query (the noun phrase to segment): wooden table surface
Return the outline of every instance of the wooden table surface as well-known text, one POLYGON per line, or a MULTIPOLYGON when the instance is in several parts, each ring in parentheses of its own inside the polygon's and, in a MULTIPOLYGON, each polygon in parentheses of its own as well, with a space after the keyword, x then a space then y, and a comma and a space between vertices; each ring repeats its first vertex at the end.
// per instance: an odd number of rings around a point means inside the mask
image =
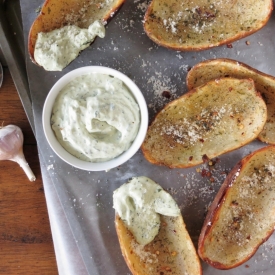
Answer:
POLYGON ((24 136, 24 151, 25 157, 36 177, 36 181, 30 182, 18 164, 11 161, 0 161, 0 274, 6 275, 21 274, 27 275, 38 274, 40 275, 45 274, 49 275, 58 274, 48 216, 41 175, 36 142, 18 95, 7 67, 4 71, 4 79, 2 87, 0 89, 0 125, 5 125, 14 124, 18 126, 22 129, 24 136))

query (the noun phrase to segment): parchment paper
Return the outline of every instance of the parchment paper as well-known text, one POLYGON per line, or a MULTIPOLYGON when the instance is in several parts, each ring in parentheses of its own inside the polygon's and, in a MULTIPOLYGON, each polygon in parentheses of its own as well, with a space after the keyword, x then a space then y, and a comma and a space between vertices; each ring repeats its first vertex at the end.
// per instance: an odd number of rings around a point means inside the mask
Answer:
MULTIPOLYGON (((188 230, 196 246, 207 207, 213 199, 224 179, 226 174, 240 159, 256 149, 266 145, 260 142, 255 141, 240 149, 224 155, 220 157, 212 172, 213 182, 207 177, 202 176, 201 170, 209 168, 203 165, 188 169, 172 169, 153 165, 147 162, 140 151, 127 162, 119 167, 108 172, 88 172, 73 168, 58 158, 50 148, 43 133, 41 118, 44 101, 53 84, 62 76, 73 69, 90 65, 103 65, 119 70, 133 79, 142 91, 148 104, 150 119, 168 102, 186 92, 185 78, 189 68, 202 60, 224 57, 240 61, 268 74, 275 75, 275 37, 274 33, 275 19, 274 12, 267 26, 253 35, 233 43, 233 48, 223 46, 209 50, 198 52, 179 52, 160 47, 150 40, 143 31, 142 22, 145 11, 149 1, 137 0, 127 0, 117 15, 109 22, 104 40, 99 38, 75 60, 61 72, 47 72, 35 65, 27 58, 27 67, 34 112, 36 133, 40 154, 41 163, 47 171, 49 177, 44 176, 44 185, 49 188, 54 187, 66 216, 71 232, 58 235, 65 243, 67 238, 74 238, 76 244, 85 267, 73 274, 83 274, 85 268, 89 274, 131 274, 122 257, 114 225, 114 210, 112 206, 112 194, 114 190, 133 176, 146 176, 156 181, 171 193, 180 206, 188 230), (161 95, 163 91, 169 91, 172 95, 169 100, 161 95)), ((260 274, 273 275, 275 268, 275 238, 274 233, 269 240, 259 248, 258 252, 247 262, 241 266, 228 271, 217 270, 203 263, 204 274, 209 275, 224 274, 233 275, 260 274)), ((37 14, 36 10, 43 4, 43 0, 21 1, 22 16, 24 25, 24 34, 26 46, 29 29, 37 14)), ((57 261, 61 260, 63 256, 57 255, 57 261)), ((51 204, 50 198, 46 202, 51 204)), ((52 211, 51 205, 47 208, 52 211)))

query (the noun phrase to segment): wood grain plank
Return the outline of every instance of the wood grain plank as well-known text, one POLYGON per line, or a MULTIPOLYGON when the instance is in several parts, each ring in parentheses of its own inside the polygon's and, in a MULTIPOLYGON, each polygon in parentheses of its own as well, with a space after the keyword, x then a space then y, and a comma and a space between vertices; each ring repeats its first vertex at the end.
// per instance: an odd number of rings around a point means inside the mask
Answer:
POLYGON ((0 89, 0 125, 14 124, 18 126, 22 129, 24 136, 24 146, 23 148, 26 159, 38 180, 34 182, 30 182, 18 164, 11 161, 0 161, 0 274, 6 275, 21 274, 45 274, 49 275, 58 274, 52 239, 42 181, 36 142, 27 118, 9 72, 5 68, 3 85, 0 89))

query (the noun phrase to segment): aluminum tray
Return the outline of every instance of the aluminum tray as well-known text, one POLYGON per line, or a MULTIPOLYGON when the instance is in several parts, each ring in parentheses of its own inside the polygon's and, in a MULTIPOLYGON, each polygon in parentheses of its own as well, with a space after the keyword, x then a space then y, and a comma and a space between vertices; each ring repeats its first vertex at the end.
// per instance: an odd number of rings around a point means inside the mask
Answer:
MULTIPOLYGON (((252 151, 265 145, 261 142, 255 141, 240 149, 222 156, 212 172, 213 182, 207 177, 203 177, 199 171, 209 168, 203 165, 188 169, 170 169, 149 164, 144 158, 140 151, 126 163, 120 167, 107 172, 89 172, 76 169, 68 165, 58 158, 50 148, 43 133, 41 118, 43 105, 48 92, 53 85, 61 76, 75 68, 90 65, 101 65, 111 67, 121 71, 133 79, 143 92, 149 108, 150 120, 169 101, 181 95, 187 91, 185 80, 188 69, 195 64, 206 59, 222 57, 236 59, 266 73, 275 75, 275 38, 274 33, 275 19, 274 12, 267 26, 253 35, 233 43, 233 49, 225 46, 199 52, 179 52, 166 49, 155 44, 145 35, 142 25, 143 16, 149 1, 139 0, 132 1, 128 0, 107 26, 107 36, 103 39, 99 38, 75 60, 61 72, 47 72, 35 65, 27 58, 27 69, 33 105, 37 142, 40 151, 65 212, 82 257, 89 274, 130 274, 121 254, 114 226, 114 211, 112 207, 112 195, 113 191, 133 176, 147 176, 158 182, 172 194, 180 206, 189 232, 196 246, 207 207, 213 199, 221 184, 224 179, 224 172, 228 172, 240 159, 252 151), (172 96, 169 100, 161 95, 163 91, 170 91, 172 96)), ((228 271, 217 270, 203 263, 204 275, 224 274, 236 275, 259 274, 273 275, 275 268, 274 258, 275 254, 275 235, 273 234, 267 242, 259 248, 258 252, 247 262, 241 266, 228 271)), ((21 6, 24 30, 25 46, 27 42, 28 33, 31 25, 37 15, 36 10, 43 4, 43 0, 26 1, 21 0, 21 6)))
POLYGON ((4 66, 8 66, 17 90, 27 116, 33 131, 34 131, 34 122, 31 99, 28 83, 27 74, 25 64, 25 53, 23 32, 23 28, 21 19, 20 8, 20 4, 19 0, 15 0, 9 1, 0 0, 0 60, 4 66))

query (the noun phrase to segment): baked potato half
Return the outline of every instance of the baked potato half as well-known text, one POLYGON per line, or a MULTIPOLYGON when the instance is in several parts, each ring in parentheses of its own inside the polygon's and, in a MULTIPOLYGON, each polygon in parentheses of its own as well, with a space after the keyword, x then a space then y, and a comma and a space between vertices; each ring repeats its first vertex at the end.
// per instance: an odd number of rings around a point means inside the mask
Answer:
POLYGON ((164 165, 174 168, 182 168, 194 166, 203 163, 206 159, 215 157, 238 148, 246 144, 255 139, 262 130, 266 121, 267 114, 265 102, 255 88, 254 81, 250 79, 223 78, 211 81, 190 91, 179 98, 166 105, 157 115, 148 129, 146 137, 142 145, 142 150, 146 159, 153 164, 164 165))
POLYGON ((160 216, 161 220, 161 224, 159 233, 152 242, 144 246, 138 244, 132 234, 125 225, 118 215, 116 215, 115 222, 116 229, 122 253, 127 264, 133 275, 155 275, 164 274, 179 275, 183 274, 194 275, 198 275, 202 274, 201 264, 191 239, 186 229, 185 225, 181 216, 176 217, 160 216))
POLYGON ((247 156, 243 159, 234 167, 225 180, 210 207, 202 228, 199 239, 198 252, 201 258, 206 262, 212 266, 219 269, 229 269, 240 265, 252 257, 262 243, 266 241, 275 229, 275 146, 268 146, 258 150, 247 156))
POLYGON ((258 137, 261 141, 271 144, 275 144, 275 77, 261 72, 243 63, 234 60, 228 59, 212 59, 197 64, 188 72, 187 77, 187 83, 188 89, 192 89, 205 83, 216 78, 224 77, 228 76, 236 78, 250 78, 254 80, 257 91, 261 93, 262 96, 265 101, 267 108, 267 120, 265 125, 258 137))
POLYGON ((138 177, 134 177, 114 191, 113 196, 113 207, 115 210, 115 225, 122 253, 129 268, 133 275, 159 275, 163 274, 180 275, 184 274, 193 275, 202 275, 202 270, 200 261, 195 248, 185 226, 180 209, 173 197, 158 184, 149 178, 143 176, 138 177))
POLYGON ((145 15, 144 22, 144 28, 149 38, 159 45, 176 50, 186 51, 187 50, 202 50, 226 44, 249 35, 259 30, 266 24, 270 17, 273 7, 273 0, 267 0, 258 1, 250 0, 234 0, 230 1, 204 0, 189 1, 165 0, 152 0, 145 15))
POLYGON ((103 22, 107 22, 119 8, 123 4, 125 0, 112 0, 108 1, 96 0, 92 1, 88 0, 46 0, 43 5, 41 9, 40 13, 32 25, 29 33, 28 42, 28 51, 31 59, 35 64, 34 53, 35 45, 37 38, 38 32, 49 32, 67 25, 75 25, 81 28, 88 28, 90 24, 97 20, 101 20, 103 22))

